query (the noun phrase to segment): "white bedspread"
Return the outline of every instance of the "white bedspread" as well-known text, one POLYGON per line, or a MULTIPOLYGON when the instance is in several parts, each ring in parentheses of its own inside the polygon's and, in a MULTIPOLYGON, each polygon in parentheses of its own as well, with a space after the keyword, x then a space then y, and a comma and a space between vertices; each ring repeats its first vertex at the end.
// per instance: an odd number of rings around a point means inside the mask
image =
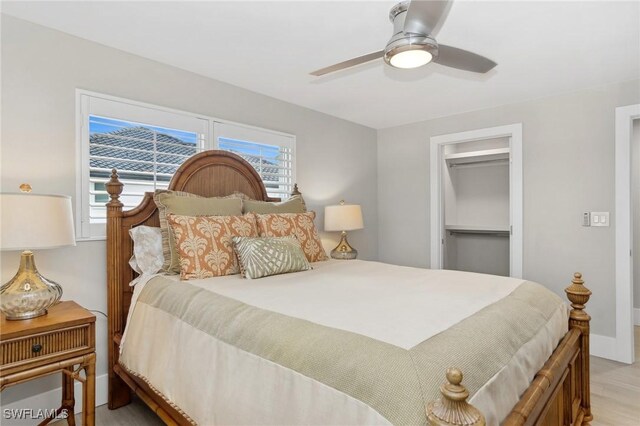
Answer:
POLYGON ((511 293, 524 280, 490 275, 441 270, 430 270, 357 260, 347 261, 332 260, 314 263, 312 271, 274 276, 257 280, 244 280, 236 276, 199 280, 189 280, 191 284, 257 307, 299 318, 327 326, 357 333, 407 349, 412 347, 511 293))

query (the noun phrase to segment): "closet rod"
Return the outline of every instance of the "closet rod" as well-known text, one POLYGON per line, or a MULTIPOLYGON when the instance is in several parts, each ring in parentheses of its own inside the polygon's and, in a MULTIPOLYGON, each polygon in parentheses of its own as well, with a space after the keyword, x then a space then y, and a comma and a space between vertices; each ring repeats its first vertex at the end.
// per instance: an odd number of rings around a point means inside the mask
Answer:
POLYGON ((483 235, 501 237, 509 237, 510 233, 509 231, 492 231, 470 230, 446 230, 451 234, 449 235, 458 234, 468 234, 483 235))
POLYGON ((498 159, 484 160, 470 162, 462 163, 450 163, 449 166, 451 168, 463 166, 468 166, 481 164, 492 163, 503 162, 508 165, 509 160, 505 158, 502 159, 498 159))

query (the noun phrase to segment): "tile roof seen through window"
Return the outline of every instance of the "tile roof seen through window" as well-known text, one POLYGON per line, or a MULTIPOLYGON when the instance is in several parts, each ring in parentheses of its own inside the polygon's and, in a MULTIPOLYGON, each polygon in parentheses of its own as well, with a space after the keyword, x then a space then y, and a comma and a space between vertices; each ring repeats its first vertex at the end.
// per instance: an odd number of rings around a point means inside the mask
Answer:
MULTIPOLYGON (((91 176, 102 177, 107 177, 112 168, 117 168, 123 178, 149 180, 153 180, 154 168, 154 162, 159 180, 168 180, 185 160, 197 152, 197 148, 195 144, 183 141, 173 136, 154 131, 142 126, 119 129, 108 133, 94 133, 90 135, 90 160, 91 176)), ((237 154, 244 158, 255 168, 259 171, 261 165, 263 173, 279 174, 278 164, 260 157, 233 150, 237 154)), ((263 181, 278 181, 278 177, 264 176, 263 181)))
MULTIPOLYGON (((95 133, 90 136, 90 168, 95 169, 104 169, 108 170, 115 168, 123 172, 131 172, 136 175, 142 173, 138 178, 142 178, 148 173, 154 174, 154 163, 157 163, 157 173, 171 176, 186 159, 197 152, 196 144, 184 142, 177 138, 140 126, 136 127, 119 129, 108 133, 95 133)), ((153 176, 146 175, 146 179, 153 179, 153 176)))

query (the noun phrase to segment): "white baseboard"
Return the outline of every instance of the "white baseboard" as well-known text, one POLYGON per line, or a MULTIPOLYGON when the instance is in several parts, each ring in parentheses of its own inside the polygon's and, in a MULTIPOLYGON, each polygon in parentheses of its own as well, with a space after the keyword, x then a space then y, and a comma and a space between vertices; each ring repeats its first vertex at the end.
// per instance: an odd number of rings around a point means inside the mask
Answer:
POLYGON ((616 338, 612 337, 594 334, 590 334, 590 354, 595 356, 612 360, 617 360, 616 347, 616 338))
MULTIPOLYGON (((0 415, 0 420, 7 420, 7 413, 16 412, 12 410, 34 410, 34 412, 40 409, 47 410, 58 408, 61 402, 62 388, 57 388, 49 391, 37 394, 33 396, 16 401, 10 404, 2 405, 2 412, 0 415)), ((107 403, 108 397, 108 374, 104 374, 96 377, 96 398, 95 405, 99 406, 107 403)), ((82 412, 82 384, 76 380, 75 385, 74 394, 76 403, 74 409, 76 414, 82 412)), ((11 419, 10 425, 34 425, 34 419, 11 419)))
POLYGON ((640 326, 640 308, 635 308, 634 311, 634 325, 636 326, 640 326))

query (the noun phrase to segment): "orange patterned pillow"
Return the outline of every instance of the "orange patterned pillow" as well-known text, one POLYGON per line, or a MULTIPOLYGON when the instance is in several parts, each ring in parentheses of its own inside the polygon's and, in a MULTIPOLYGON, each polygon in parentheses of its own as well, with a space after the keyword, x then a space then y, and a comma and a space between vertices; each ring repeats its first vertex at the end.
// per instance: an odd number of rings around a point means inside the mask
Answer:
POLYGON ((315 212, 300 213, 258 214, 252 214, 255 216, 259 234, 260 237, 274 237, 295 236, 298 240, 309 262, 324 261, 327 257, 314 224, 315 212))
POLYGON ((235 274, 239 274, 239 268, 232 244, 233 236, 257 237, 258 234, 254 216, 186 216, 169 214, 167 218, 175 236, 177 249, 180 260, 181 280, 205 278, 235 274))

